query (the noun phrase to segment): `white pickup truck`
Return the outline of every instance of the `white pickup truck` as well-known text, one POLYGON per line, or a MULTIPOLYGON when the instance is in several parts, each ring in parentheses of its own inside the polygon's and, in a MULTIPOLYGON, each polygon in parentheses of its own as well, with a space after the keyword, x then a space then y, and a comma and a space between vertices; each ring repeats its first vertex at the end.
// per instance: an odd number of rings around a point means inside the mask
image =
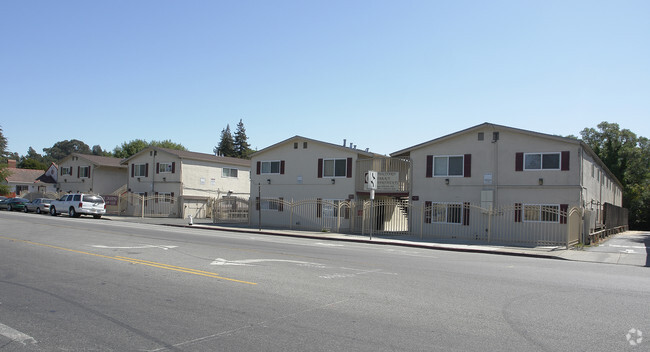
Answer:
POLYGON ((68 194, 63 196, 57 200, 53 200, 50 205, 50 214, 53 216, 63 213, 67 213, 71 217, 79 217, 83 214, 92 215, 96 219, 100 218, 106 212, 104 199, 100 195, 77 193, 79 194, 68 194))

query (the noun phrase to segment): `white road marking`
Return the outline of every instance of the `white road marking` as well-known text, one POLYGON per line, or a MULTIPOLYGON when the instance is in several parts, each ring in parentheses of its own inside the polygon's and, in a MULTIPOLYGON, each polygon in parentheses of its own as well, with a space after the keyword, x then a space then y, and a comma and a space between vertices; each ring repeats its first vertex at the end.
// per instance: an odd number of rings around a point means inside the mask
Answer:
POLYGON ((624 245, 608 244, 607 246, 611 247, 624 248, 630 248, 641 249, 645 249, 648 247, 644 246, 634 246, 624 245))
POLYGON ((13 341, 19 342, 24 345, 28 343, 35 344, 38 342, 34 338, 21 332, 14 329, 1 323, 0 324, 0 335, 4 336, 8 338, 13 341))
POLYGON ((630 254, 632 253, 636 253, 636 251, 632 249, 626 249, 621 251, 622 253, 626 253, 630 254))
POLYGON ((252 264, 266 262, 279 262, 297 264, 301 266, 306 266, 324 268, 325 266, 321 264, 308 262, 291 260, 275 259, 253 259, 241 260, 229 261, 225 259, 221 258, 217 258, 209 265, 234 266, 252 266, 252 264))
POLYGON ((165 250, 176 248, 178 247, 176 246, 163 246, 153 245, 133 246, 113 246, 97 245, 93 245, 91 246, 96 248, 113 249, 140 249, 155 248, 159 248, 165 250))
POLYGON ((325 243, 317 242, 316 245, 328 246, 337 247, 343 247, 343 245, 339 244, 329 243, 325 243))

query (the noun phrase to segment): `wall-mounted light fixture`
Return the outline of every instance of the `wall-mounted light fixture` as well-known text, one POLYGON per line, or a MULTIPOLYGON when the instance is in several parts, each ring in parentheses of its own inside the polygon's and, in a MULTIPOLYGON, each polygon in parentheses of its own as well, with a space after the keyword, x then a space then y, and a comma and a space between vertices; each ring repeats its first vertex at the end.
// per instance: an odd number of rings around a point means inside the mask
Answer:
POLYGON ((448 185, 449 185, 449 181, 450 183, 449 178, 446 178, 445 180, 445 184, 448 185))
POLYGON ((166 177, 163 177, 163 181, 166 182, 166 177))
POLYGON ((139 183, 141 180, 141 178, 139 177, 137 179, 139 183))
POLYGON ((331 180, 332 185, 333 184, 335 184, 335 180, 333 177, 331 180))
POLYGON ((271 185, 269 184, 271 184, 271 179, 267 179, 267 184, 271 185))
POLYGON ((538 183, 540 186, 543 185, 543 178, 539 178, 538 183))

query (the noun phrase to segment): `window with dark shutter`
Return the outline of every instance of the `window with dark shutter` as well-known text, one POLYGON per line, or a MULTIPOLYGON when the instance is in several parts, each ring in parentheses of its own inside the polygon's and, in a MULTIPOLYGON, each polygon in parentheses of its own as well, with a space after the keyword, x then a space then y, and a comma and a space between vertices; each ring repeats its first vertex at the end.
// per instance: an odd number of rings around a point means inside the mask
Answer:
POLYGON ((256 174, 259 175, 260 175, 261 171, 261 161, 257 161, 256 166, 256 174))
POLYGON ((280 163, 280 174, 284 174, 285 172, 285 160, 281 160, 280 163))
POLYGON ((426 177, 428 178, 432 178, 433 174, 433 155, 427 155, 426 158, 426 177))
POLYGON ((464 157, 464 177, 471 177, 471 154, 465 154, 464 157))
POLYGON ((523 171, 524 159, 524 153, 522 152, 517 152, 515 156, 515 171, 523 171))
POLYGON ((561 154, 561 170, 564 171, 569 171, 570 165, 570 152, 568 151, 563 151, 561 154))
POLYGON ((159 174, 160 165, 157 161, 156 166, 156 174, 159 174))
POLYGON ((132 168, 131 166, 131 177, 133 178, 135 175, 135 164, 131 164, 132 168))
POLYGON ((318 160, 317 172, 317 176, 318 178, 322 178, 323 176, 323 160, 324 159, 320 158, 318 160))
POLYGON ((145 165, 145 177, 148 177, 149 165, 147 162, 145 165))
POLYGON ((352 162, 352 158, 347 158, 347 168, 346 177, 348 178, 352 178, 352 167, 353 163, 352 162))
POLYGON ((170 172, 175 173, 175 162, 172 162, 172 171, 170 172))

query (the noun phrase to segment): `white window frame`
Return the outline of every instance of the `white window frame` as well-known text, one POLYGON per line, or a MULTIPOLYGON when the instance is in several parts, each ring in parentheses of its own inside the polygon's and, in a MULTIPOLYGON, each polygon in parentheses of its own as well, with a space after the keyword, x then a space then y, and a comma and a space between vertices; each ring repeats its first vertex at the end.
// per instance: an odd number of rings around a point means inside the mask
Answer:
POLYGON ((172 173, 172 162, 160 162, 158 168, 158 173, 172 173))
POLYGON ((90 166, 88 165, 84 166, 80 166, 79 169, 79 178, 89 178, 90 176, 90 166))
POLYGON ((141 163, 139 164, 133 164, 134 166, 134 177, 145 177, 146 173, 146 163, 141 163))
POLYGON ((281 170, 281 161, 279 160, 272 160, 268 161, 261 161, 260 172, 260 174, 280 174, 281 170), (277 172, 273 172, 273 164, 277 162, 277 172), (265 165, 268 165, 266 172, 265 169, 265 165))
POLYGON ((228 168, 224 167, 223 169, 222 167, 222 178, 238 178, 238 169, 236 168, 228 168), (234 172, 234 177, 233 175, 234 172))
POLYGON ((462 225, 463 221, 463 212, 465 211, 463 203, 450 203, 432 202, 430 212, 431 223, 439 224, 462 225), (450 210, 450 206, 457 207, 460 211, 457 222, 453 221, 454 222, 449 221, 451 214, 450 210))
POLYGON ((323 160, 323 177, 332 178, 343 178, 347 177, 347 158, 326 158, 324 159, 323 160), (343 161, 343 175, 337 175, 337 161, 340 164, 341 161, 343 161), (327 171, 326 163, 329 163, 327 162, 332 162, 332 167, 331 174, 328 174, 327 171))
POLYGON ((441 155, 439 156, 433 156, 433 177, 464 177, 464 155, 441 155), (461 172, 458 176, 457 174, 451 175, 449 174, 450 158, 461 158, 461 172), (441 171, 436 172, 436 164, 437 166, 436 159, 447 159, 445 164, 446 168, 444 175, 441 171))
POLYGON ((561 170, 562 160, 562 156, 560 152, 537 152, 533 153, 524 153, 524 171, 548 171, 546 170, 554 171, 561 170), (558 155, 558 163, 556 168, 544 167, 544 155, 558 155), (526 161, 527 157, 535 155, 539 155, 540 159, 540 164, 539 168, 529 168, 526 161))
POLYGON ((547 223, 559 223, 561 218, 560 211, 560 204, 522 204, 522 222, 547 223), (543 208, 554 208, 554 211, 549 212, 543 208), (535 218, 531 219, 529 215, 534 215, 532 214, 536 214, 535 218), (544 218, 552 217, 555 218, 546 220, 544 218))
POLYGON ((61 175, 64 176, 71 176, 72 172, 72 166, 68 166, 70 167, 62 167, 61 170, 61 175))

